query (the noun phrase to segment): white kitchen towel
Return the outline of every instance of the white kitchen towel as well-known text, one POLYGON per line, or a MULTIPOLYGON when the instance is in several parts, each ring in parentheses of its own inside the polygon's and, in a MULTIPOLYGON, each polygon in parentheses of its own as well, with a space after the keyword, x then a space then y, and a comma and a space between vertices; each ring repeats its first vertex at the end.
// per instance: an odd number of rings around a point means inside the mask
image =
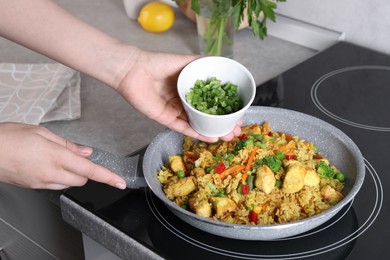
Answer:
POLYGON ((58 120, 70 120, 79 118, 81 113, 80 94, 80 73, 61 64, 56 63, 32 64, 0 63, 0 122, 18 122, 37 125, 40 123, 58 120))

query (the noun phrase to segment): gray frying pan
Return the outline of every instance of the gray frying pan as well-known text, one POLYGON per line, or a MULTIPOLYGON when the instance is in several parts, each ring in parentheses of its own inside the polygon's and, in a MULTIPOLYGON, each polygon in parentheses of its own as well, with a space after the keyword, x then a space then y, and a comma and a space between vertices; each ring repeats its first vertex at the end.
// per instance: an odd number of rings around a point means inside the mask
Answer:
POLYGON ((112 170, 120 175, 126 180, 128 188, 149 187, 156 196, 165 203, 174 214, 187 223, 206 232, 225 237, 244 240, 272 240, 296 235, 310 230, 324 223, 332 217, 354 198, 363 183, 365 174, 365 166, 363 157, 358 147, 347 135, 328 123, 317 118, 298 112, 286 109, 267 107, 251 107, 243 117, 244 125, 268 121, 270 126, 274 130, 288 133, 298 136, 302 139, 313 142, 321 153, 327 157, 329 161, 345 173, 346 177, 344 192, 344 199, 332 208, 320 214, 305 219, 284 224, 266 225, 241 225, 225 223, 201 217, 180 207, 167 199, 157 178, 157 173, 162 166, 167 163, 167 159, 169 155, 181 154, 183 135, 170 130, 165 130, 155 137, 146 150, 142 164, 142 172, 139 168, 137 156, 131 157, 121 157, 96 149, 89 159, 112 170))

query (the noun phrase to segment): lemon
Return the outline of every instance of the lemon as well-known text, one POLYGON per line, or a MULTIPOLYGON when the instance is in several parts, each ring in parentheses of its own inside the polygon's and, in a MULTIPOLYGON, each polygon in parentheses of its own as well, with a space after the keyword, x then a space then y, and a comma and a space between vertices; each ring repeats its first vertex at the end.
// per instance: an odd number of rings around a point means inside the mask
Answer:
POLYGON ((146 31, 153 32, 163 32, 171 28, 174 22, 175 18, 175 14, 172 8, 168 5, 164 3, 158 2, 150 2, 141 8, 138 18, 138 22, 146 31))

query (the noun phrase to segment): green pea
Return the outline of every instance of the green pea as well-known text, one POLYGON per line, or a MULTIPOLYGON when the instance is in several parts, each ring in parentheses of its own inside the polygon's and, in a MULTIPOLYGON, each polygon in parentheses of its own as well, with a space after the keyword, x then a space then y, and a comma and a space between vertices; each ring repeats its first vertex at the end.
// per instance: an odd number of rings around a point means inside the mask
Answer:
POLYGON ((344 182, 345 178, 345 176, 342 172, 338 172, 335 174, 335 178, 341 182, 344 182))
POLYGON ((178 172, 176 173, 178 178, 180 179, 185 177, 185 174, 183 170, 178 170, 180 171, 176 171, 178 172))

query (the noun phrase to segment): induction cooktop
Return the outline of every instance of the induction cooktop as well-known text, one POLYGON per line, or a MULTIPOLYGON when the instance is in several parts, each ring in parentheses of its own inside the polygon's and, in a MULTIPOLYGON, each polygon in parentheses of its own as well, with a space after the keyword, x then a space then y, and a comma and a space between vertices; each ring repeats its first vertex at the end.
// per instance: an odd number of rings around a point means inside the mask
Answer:
MULTIPOLYGON (((390 177, 388 166, 390 135, 390 56, 365 48, 344 42, 340 42, 291 69, 257 87, 257 93, 253 105, 280 107, 302 112, 322 119, 343 131, 358 145, 365 159, 366 175, 363 185, 356 198, 330 220, 319 227, 304 234, 272 241, 244 241, 220 237, 199 230, 182 221, 169 211, 165 205, 147 189, 121 191, 95 182, 89 182, 84 187, 67 189, 63 194, 67 197, 164 258, 171 259, 384 259, 388 256, 387 245, 390 240, 390 230, 387 223, 390 218, 390 209, 386 202, 390 197, 386 192, 390 187, 390 177)), ((146 147, 135 152, 142 157, 146 147)))

